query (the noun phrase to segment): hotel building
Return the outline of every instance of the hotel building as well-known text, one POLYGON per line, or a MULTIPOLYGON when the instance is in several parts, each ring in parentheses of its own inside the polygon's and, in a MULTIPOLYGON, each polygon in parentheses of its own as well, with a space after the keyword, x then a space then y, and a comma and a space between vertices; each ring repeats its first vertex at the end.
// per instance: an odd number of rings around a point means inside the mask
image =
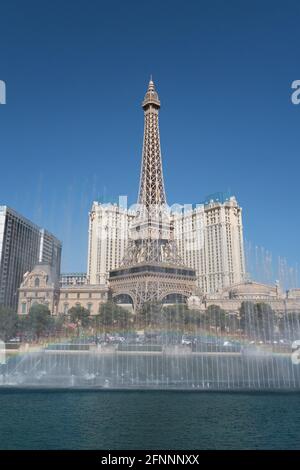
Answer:
POLYGON ((6 206, 0 206, 0 304, 12 308, 16 308, 18 301, 17 297, 18 289, 25 273, 32 270, 33 266, 38 262, 45 262, 52 266, 56 276, 59 276, 61 256, 61 242, 49 232, 39 227, 12 209, 6 206))
POLYGON ((231 285, 241 282, 245 279, 245 265, 243 239, 242 210, 233 196, 223 201, 211 200, 197 206, 196 208, 175 213, 173 218, 174 224, 174 236, 181 256, 186 264, 193 267, 196 272, 198 289, 204 294, 211 294, 231 285))
POLYGON ((125 208, 123 208, 116 204, 102 204, 98 202, 94 202, 91 210, 89 214, 88 253, 88 258, 87 273, 90 284, 107 284, 109 272, 113 269, 119 267, 124 256, 128 241, 129 233, 129 228, 135 214, 125 208))

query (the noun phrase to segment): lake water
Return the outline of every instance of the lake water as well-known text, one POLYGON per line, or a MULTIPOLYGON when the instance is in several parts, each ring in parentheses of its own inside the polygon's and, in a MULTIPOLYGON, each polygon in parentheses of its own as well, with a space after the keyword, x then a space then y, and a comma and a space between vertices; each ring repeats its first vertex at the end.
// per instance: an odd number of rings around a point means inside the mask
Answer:
POLYGON ((0 390, 0 449, 182 449, 300 449, 300 393, 237 393, 154 391, 75 391, 11 390, 0 390))

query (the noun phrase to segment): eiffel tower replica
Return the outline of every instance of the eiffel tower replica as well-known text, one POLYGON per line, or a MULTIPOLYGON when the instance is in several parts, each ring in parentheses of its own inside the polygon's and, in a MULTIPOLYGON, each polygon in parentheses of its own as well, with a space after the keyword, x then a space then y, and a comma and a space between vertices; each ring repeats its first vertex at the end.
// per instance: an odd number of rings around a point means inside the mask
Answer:
POLYGON ((160 302, 172 298, 178 298, 183 299, 189 297, 195 290, 196 281, 195 270, 184 265, 178 254, 177 245, 174 239, 173 225, 171 221, 171 215, 166 202, 162 165, 159 129, 159 117, 160 101, 151 77, 142 106, 144 111, 144 134, 142 160, 139 193, 136 215, 130 227, 130 237, 125 256, 119 268, 110 271, 109 282, 113 298, 125 296, 130 296, 135 311, 139 310, 144 303, 156 301, 160 302))

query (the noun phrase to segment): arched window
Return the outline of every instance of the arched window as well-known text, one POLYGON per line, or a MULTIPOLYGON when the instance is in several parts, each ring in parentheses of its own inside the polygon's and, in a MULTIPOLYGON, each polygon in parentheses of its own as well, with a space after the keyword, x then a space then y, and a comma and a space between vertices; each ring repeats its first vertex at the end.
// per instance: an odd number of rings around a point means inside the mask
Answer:
POLYGON ((35 287, 39 288, 38 287, 40 286, 40 280, 37 276, 37 278, 35 278, 35 283, 34 281, 35 287))

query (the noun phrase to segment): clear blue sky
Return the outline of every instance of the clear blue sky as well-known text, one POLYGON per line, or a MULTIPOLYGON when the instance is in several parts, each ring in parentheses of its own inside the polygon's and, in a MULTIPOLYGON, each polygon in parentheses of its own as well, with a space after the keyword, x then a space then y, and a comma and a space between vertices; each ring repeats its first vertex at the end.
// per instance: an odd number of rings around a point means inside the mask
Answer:
POLYGON ((11 206, 35 222, 54 232, 63 242, 63 271, 86 270, 88 211, 93 200, 104 196, 108 200, 127 193, 131 203, 137 198, 143 130, 143 113, 140 107, 151 72, 162 102, 160 126, 166 188, 169 203, 197 203, 210 193, 231 190, 243 208, 245 237, 253 243, 267 248, 275 255, 284 255, 292 265, 299 261, 300 218, 299 213, 299 153, 300 107, 291 104, 291 82, 300 78, 299 54, 300 34, 300 5, 299 1, 215 0, 88 1, 2 0, 0 7, 0 78, 7 83, 7 104, 0 107, 0 146, 1 168, 0 202, 11 206))

